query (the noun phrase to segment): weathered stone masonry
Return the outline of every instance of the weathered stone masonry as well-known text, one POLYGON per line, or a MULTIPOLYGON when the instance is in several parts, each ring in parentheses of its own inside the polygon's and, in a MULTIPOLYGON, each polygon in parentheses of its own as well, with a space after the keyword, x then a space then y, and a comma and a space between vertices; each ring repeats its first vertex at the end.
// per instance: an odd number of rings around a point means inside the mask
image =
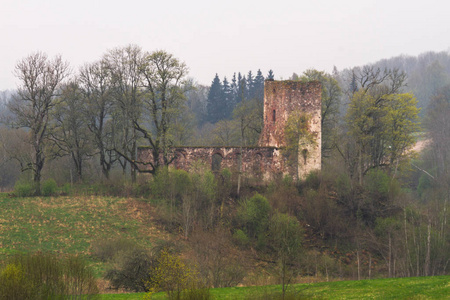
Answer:
MULTIPOLYGON (((172 154, 176 157, 172 163, 175 168, 182 169, 189 171, 193 163, 199 160, 211 166, 212 169, 227 168, 234 172, 241 172, 244 176, 269 180, 274 178, 277 174, 290 175, 297 180, 297 176, 303 179, 311 170, 321 169, 321 84, 317 82, 306 83, 295 81, 266 81, 264 88, 264 127, 260 138, 258 147, 173 147, 172 154), (298 166, 289 165, 282 153, 282 148, 285 144, 284 131, 289 114, 294 111, 306 112, 310 117, 309 129, 316 139, 316 144, 306 146, 300 143, 299 162, 298 166)), ((138 161, 148 161, 152 159, 151 148, 141 146, 138 150, 138 161)))
POLYGON ((286 145, 285 140, 285 129, 289 114, 296 111, 302 112, 308 114, 310 118, 309 130, 315 138, 315 145, 303 145, 300 140, 298 173, 300 178, 304 178, 311 171, 321 169, 321 96, 322 90, 320 82, 310 82, 306 83, 295 81, 266 81, 264 88, 264 127, 258 144, 262 147, 282 147, 286 145))
MULTIPOLYGON (((178 147, 173 147, 172 154, 177 158, 172 162, 173 167, 187 171, 191 168, 193 163, 200 161, 208 165, 213 169, 218 169, 227 168, 233 173, 238 173, 240 164, 240 172, 246 177, 250 177, 263 180, 273 179, 276 174, 290 174, 291 172, 287 171, 288 167, 285 164, 285 160, 279 148, 271 147, 178 147)), ((151 149, 142 147, 139 150, 140 155, 139 159, 146 161, 151 160, 151 149)))

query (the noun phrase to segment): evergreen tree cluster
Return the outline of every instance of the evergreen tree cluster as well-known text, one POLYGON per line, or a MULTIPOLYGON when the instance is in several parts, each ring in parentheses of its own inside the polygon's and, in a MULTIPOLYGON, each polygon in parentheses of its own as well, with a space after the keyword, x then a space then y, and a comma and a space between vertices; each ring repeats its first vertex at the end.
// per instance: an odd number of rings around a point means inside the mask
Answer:
MULTIPOLYGON (((264 82, 265 78, 259 68, 255 77, 250 70, 247 75, 243 75, 234 73, 230 82, 225 76, 222 82, 217 74, 215 75, 210 88, 207 100, 207 116, 206 121, 214 124, 220 120, 227 119, 231 119, 234 108, 243 101, 247 100, 256 99, 263 102, 264 96, 264 82)), ((266 79, 273 79, 273 72, 271 69, 266 79)))

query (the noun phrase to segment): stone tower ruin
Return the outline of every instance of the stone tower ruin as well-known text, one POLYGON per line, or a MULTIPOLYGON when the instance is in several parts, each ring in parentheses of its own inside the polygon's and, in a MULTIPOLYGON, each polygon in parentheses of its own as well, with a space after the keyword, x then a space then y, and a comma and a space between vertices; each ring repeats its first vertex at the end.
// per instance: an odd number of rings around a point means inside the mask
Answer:
POLYGON ((320 82, 278 81, 274 81, 266 80, 264 87, 264 127, 259 142, 259 147, 270 147, 281 148, 286 146, 285 135, 285 130, 288 118, 291 113, 297 112, 306 114, 309 118, 308 130, 314 138, 315 143, 303 143, 301 136, 299 141, 298 176, 301 180, 311 171, 321 169, 321 95, 322 91, 320 82))
MULTIPOLYGON (((174 147, 170 149, 172 157, 171 166, 180 169, 189 171, 195 162, 200 161, 210 166, 213 171, 217 171, 223 168, 227 168, 235 175, 239 174, 259 184, 274 179, 277 175, 290 176, 295 180, 305 178, 308 173, 321 168, 321 97, 322 91, 320 82, 276 81, 266 80, 264 87, 264 126, 259 141, 258 147, 230 147, 226 146, 208 147, 174 147), (298 164, 291 161, 283 154, 283 149, 286 145, 285 136, 285 128, 289 115, 297 112, 307 115, 308 123, 306 127, 313 142, 305 143, 300 135, 299 141, 298 164)), ((142 169, 149 168, 148 162, 153 160, 153 153, 151 148, 143 146, 138 148, 138 159, 143 165, 142 169)))

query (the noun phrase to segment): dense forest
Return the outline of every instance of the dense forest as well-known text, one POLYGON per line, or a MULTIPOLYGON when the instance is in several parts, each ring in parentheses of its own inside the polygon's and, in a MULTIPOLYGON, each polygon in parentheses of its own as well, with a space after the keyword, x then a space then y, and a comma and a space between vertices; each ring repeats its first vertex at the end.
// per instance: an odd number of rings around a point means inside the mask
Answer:
MULTIPOLYGON (((1 92, 0 163, 0 188, 16 195, 41 195, 41 182, 55 181, 58 186, 82 186, 96 184, 108 187, 113 195, 133 195, 157 207, 156 221, 164 230, 181 236, 188 241, 201 273, 211 286, 227 286, 239 284, 254 268, 264 266, 286 284, 295 276, 321 275, 325 278, 361 278, 442 275, 449 273, 450 245, 448 202, 450 191, 450 53, 427 52, 416 57, 398 56, 362 66, 341 70, 334 69, 332 73, 312 69, 292 74, 289 80, 322 82, 322 170, 299 182, 281 177, 264 185, 249 178, 245 179, 241 193, 236 194, 237 180, 228 169, 213 173, 201 163, 190 173, 166 168, 170 163, 169 148, 176 145, 219 146, 256 146, 263 124, 264 79, 277 79, 275 70, 264 75, 261 70, 214 75, 210 86, 201 85, 188 75, 188 66, 165 51, 148 52, 135 45, 108 50, 98 61, 73 69, 60 57, 49 58, 45 53, 35 53, 18 62, 14 73, 20 82, 18 90, 1 92), (143 164, 135 158, 138 146, 150 146, 156 158, 147 170, 152 176, 139 175, 143 164), (243 262, 244 257, 251 257, 252 266, 243 262)), ((114 270, 107 277, 120 286, 124 282, 117 279, 121 270, 114 270)), ((139 291, 146 288, 130 284, 126 287, 139 291)))

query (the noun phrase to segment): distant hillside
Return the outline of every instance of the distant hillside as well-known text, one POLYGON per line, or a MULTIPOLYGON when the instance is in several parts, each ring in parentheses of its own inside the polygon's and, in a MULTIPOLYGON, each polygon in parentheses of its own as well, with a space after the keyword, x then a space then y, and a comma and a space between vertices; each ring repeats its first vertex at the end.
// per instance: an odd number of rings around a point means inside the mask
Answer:
MULTIPOLYGON (((416 56, 402 55, 386 59, 383 59, 373 63, 367 64, 382 69, 386 68, 391 69, 397 68, 407 73, 407 86, 404 92, 412 92, 418 100, 419 107, 426 108, 431 98, 444 86, 450 84, 450 52, 435 52, 429 51, 416 56)), ((343 89, 348 88, 344 85, 350 82, 352 69, 346 69, 339 73, 344 81, 343 89)))

